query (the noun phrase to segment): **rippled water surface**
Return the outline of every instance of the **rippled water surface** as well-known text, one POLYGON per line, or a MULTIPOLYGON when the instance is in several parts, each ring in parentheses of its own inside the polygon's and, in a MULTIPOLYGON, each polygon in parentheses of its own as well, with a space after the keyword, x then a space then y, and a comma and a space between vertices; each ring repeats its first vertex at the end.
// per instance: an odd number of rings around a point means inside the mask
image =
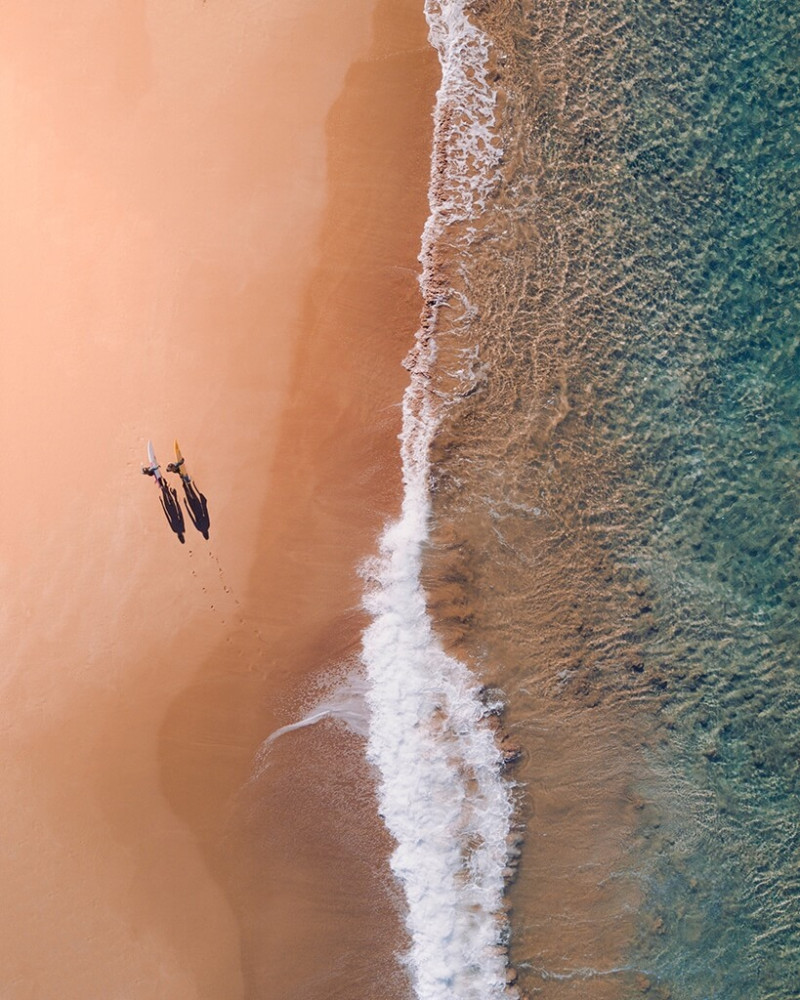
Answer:
POLYGON ((457 393, 433 448, 435 530, 425 577, 439 628, 508 695, 508 725, 527 752, 518 774, 527 845, 512 898, 513 958, 530 996, 646 996, 738 1000, 796 997, 800 977, 800 670, 798 658, 798 411, 800 407, 797 207, 800 164, 800 6, 792 2, 522 2, 473 5, 476 22, 492 37, 504 153, 500 179, 467 257, 451 267, 467 298, 442 320, 438 386, 457 393))

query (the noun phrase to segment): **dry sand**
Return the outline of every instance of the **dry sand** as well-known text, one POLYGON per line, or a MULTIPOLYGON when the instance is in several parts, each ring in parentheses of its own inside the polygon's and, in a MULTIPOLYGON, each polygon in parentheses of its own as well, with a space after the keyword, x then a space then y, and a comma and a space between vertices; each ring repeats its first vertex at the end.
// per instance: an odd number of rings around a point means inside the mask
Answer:
POLYGON ((418 3, 243 0, 56 4, 43 0, 8 11, 2 26, 0 112, 6 141, 2 165, 2 417, 6 478, 2 496, 2 712, 0 990, 5 998, 169 998, 378 997, 401 932, 386 891, 386 842, 355 740, 324 726, 285 737, 261 776, 247 784, 260 743, 300 707, 308 678, 351 657, 362 625, 356 567, 399 500, 398 405, 406 377, 400 366, 419 316, 416 253, 425 216, 431 109, 438 72, 418 3), (175 435, 211 508, 211 539, 206 543, 188 524, 185 546, 168 530, 153 483, 138 473, 149 437, 166 465, 175 435))

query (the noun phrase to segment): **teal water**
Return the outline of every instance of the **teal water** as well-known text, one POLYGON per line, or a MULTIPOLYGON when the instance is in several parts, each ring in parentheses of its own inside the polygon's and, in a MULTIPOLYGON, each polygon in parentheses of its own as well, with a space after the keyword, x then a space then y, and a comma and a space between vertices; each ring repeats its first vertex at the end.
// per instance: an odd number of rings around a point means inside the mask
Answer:
POLYGON ((798 193, 800 189, 800 10, 796 4, 749 3, 631 4, 629 30, 652 44, 636 50, 627 108, 630 130, 623 148, 630 184, 626 202, 637 225, 637 251, 652 256, 655 273, 641 295, 640 323, 610 431, 634 430, 624 446, 636 475, 629 500, 642 532, 629 540, 629 558, 645 570, 653 587, 659 633, 646 647, 646 658, 665 680, 667 697, 661 712, 671 735, 656 768, 673 776, 676 807, 685 788, 691 807, 662 809, 667 840, 648 874, 646 904, 663 919, 664 934, 639 940, 646 960, 677 997, 794 997, 800 983, 800 652, 798 568, 800 349, 798 193))
MULTIPOLYGON (((637 900, 620 972, 607 969, 597 997, 613 978, 619 995, 671 997, 675 1000, 789 1000, 800 995, 800 450, 800 278, 800 4, 688 0, 552 3, 475 4, 474 16, 495 42, 504 160, 495 195, 461 275, 470 303, 442 334, 446 358, 461 357, 465 381, 434 448, 434 535, 431 576, 461 589, 435 606, 441 626, 508 694, 510 725, 530 756, 522 771, 522 813, 529 845, 537 839, 536 798, 549 744, 540 734, 592 721, 599 734, 626 720, 582 795, 601 794, 615 751, 638 730, 637 763, 619 782, 647 805, 619 856, 615 878, 634 888, 637 900)), ((546 930, 537 888, 546 878, 530 848, 521 870, 512 923, 521 985, 535 996, 591 996, 596 971, 559 966, 559 987, 535 941, 546 930)), ((564 938, 584 920, 609 921, 609 903, 602 914, 566 914, 564 938)))

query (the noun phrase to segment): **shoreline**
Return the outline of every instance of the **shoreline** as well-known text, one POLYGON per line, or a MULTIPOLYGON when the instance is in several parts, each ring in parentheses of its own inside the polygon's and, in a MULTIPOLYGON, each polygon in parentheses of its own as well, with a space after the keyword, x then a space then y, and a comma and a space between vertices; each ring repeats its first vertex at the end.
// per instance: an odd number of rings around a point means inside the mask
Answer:
MULTIPOLYGON (((500 152, 492 140, 494 114, 486 40, 457 0, 440 10, 434 3, 427 7, 432 42, 439 53, 443 76, 434 114, 434 141, 429 192, 430 210, 422 240, 424 313, 416 342, 405 362, 411 377, 403 397, 402 449, 404 493, 401 517, 389 524, 381 536, 379 554, 368 563, 366 602, 372 620, 364 634, 362 658, 367 671, 370 720, 367 753, 380 772, 379 796, 382 815, 397 844, 390 863, 408 897, 407 923, 412 939, 408 962, 417 996, 433 999, 448 996, 512 998, 518 996, 508 964, 505 892, 517 838, 510 832, 510 787, 501 774, 514 753, 497 745, 496 706, 487 702, 476 675, 447 653, 435 630, 422 571, 430 541, 431 480, 435 475, 429 455, 451 392, 443 391, 440 311, 467 305, 448 277, 446 262, 466 250, 490 191, 500 152)), ((458 382, 463 373, 449 371, 446 359, 444 376, 458 382)), ((446 356, 460 368, 464 359, 455 351, 446 356)))

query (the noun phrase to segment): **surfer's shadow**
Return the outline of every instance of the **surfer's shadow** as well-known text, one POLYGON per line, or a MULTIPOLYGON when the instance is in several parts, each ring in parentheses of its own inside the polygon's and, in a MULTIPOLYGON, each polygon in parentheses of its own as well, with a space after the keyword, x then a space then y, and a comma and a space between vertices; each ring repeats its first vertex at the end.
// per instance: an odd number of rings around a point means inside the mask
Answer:
POLYGON ((184 492, 183 507, 179 499, 177 490, 173 488, 161 473, 152 442, 149 440, 147 444, 148 465, 142 467, 142 472, 154 479, 159 489, 160 505, 171 529, 177 536, 181 544, 185 544, 185 528, 184 507, 194 528, 207 540, 209 539, 210 521, 207 498, 196 486, 186 470, 185 462, 176 439, 175 444, 176 461, 166 465, 166 472, 179 475, 184 492))
POLYGON ((196 488, 193 482, 182 480, 184 492, 184 503, 190 520, 197 531, 208 541, 210 526, 210 516, 208 510, 208 502, 206 496, 196 488))
POLYGON ((177 492, 162 481, 160 485, 160 501, 163 511, 171 529, 177 536, 181 544, 185 544, 185 522, 181 508, 178 499, 177 492))

